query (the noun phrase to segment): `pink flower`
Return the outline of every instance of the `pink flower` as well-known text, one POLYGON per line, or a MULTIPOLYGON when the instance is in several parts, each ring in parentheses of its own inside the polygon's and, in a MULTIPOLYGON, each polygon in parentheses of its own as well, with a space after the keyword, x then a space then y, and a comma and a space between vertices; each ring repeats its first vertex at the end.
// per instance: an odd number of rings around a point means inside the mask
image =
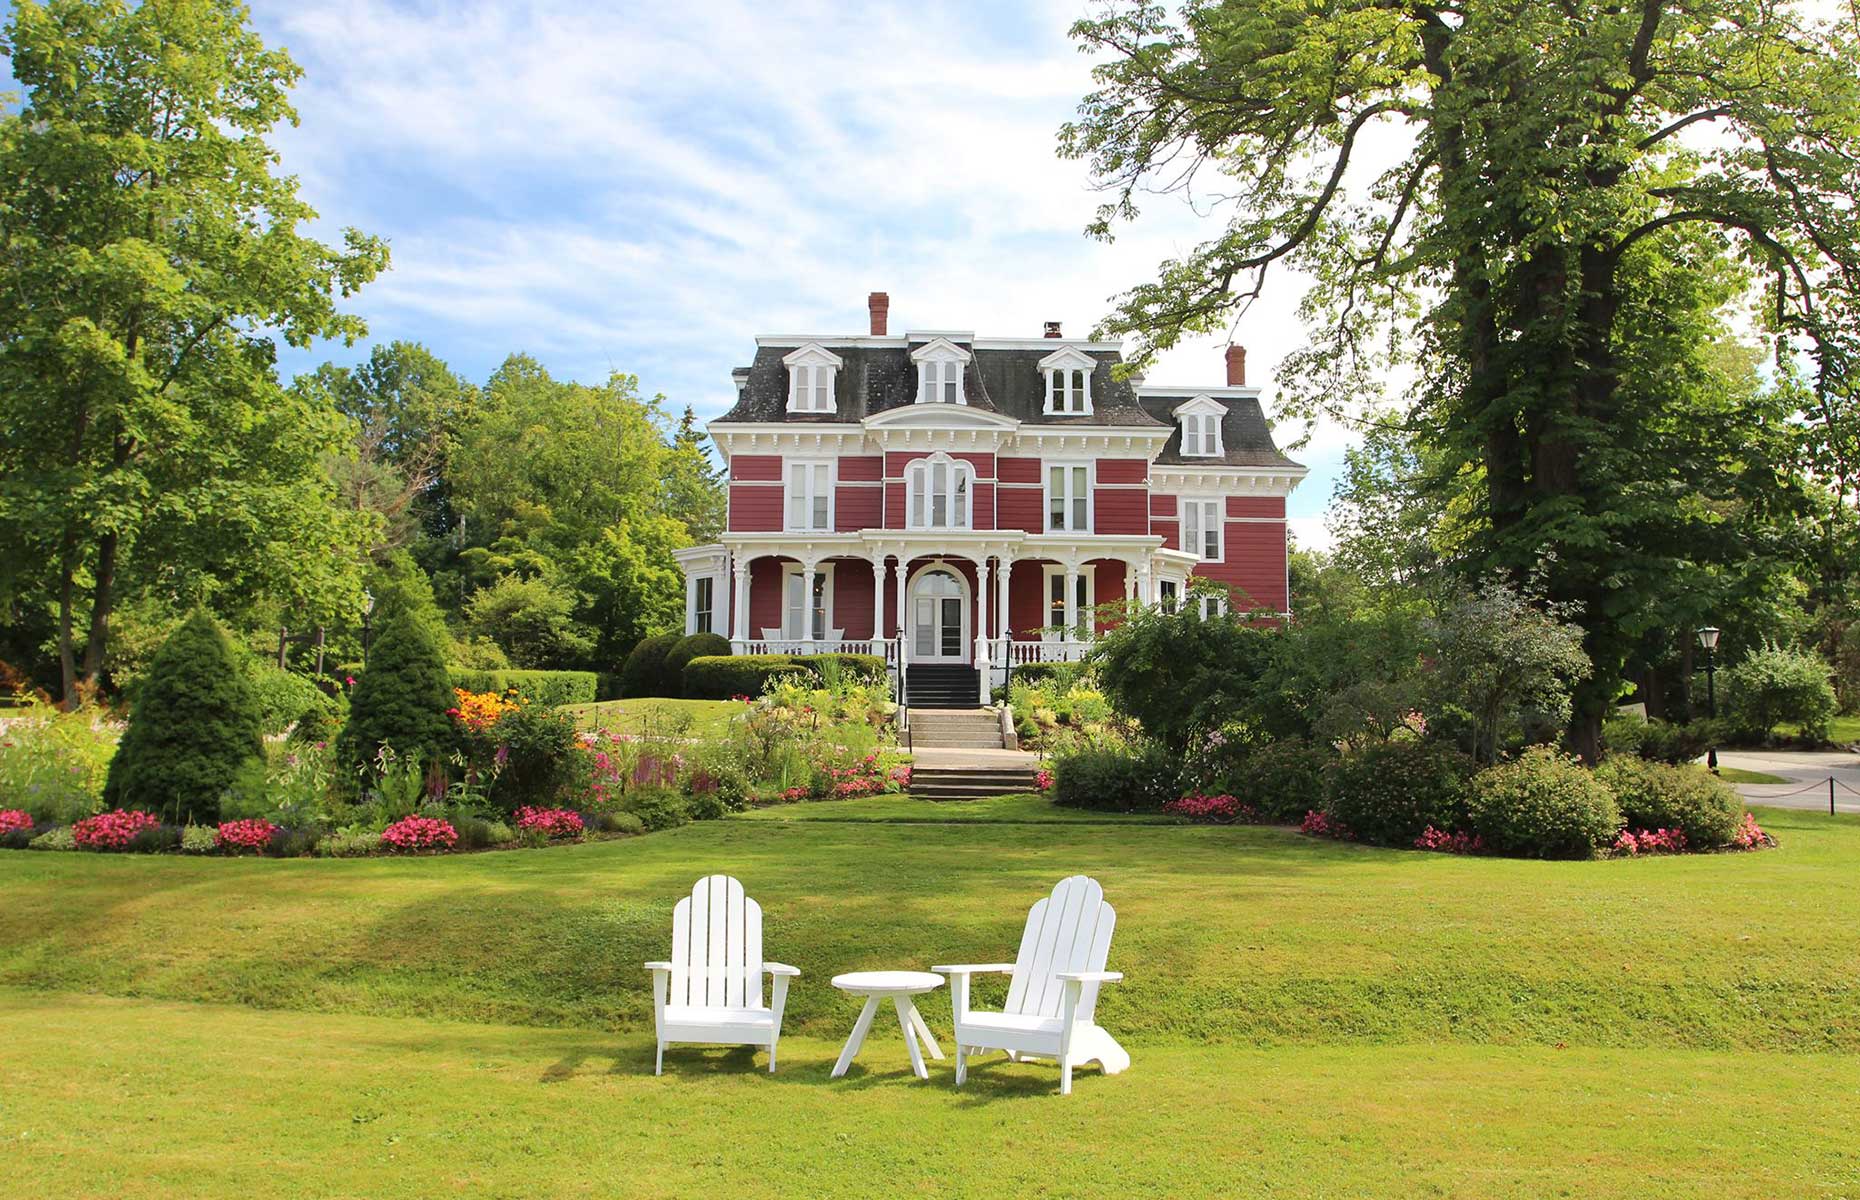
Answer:
POLYGON ((29 814, 22 810, 14 809, 0 810, 0 834, 4 834, 27 831, 33 828, 35 823, 29 814))
POLYGON ((1301 825, 1301 832, 1313 836, 1326 837, 1342 840, 1354 840, 1354 834, 1347 826, 1322 812, 1311 809, 1306 815, 1301 825))
POLYGON ((73 827, 74 842, 81 848, 98 850, 123 850, 140 834, 159 827, 160 822, 154 815, 144 812, 118 809, 78 821, 73 827))
POLYGON ((237 852, 242 851, 261 851, 267 846, 280 828, 268 820, 259 818, 224 822, 217 827, 215 836, 216 846, 222 850, 237 852))
POLYGON ((1414 846, 1419 849, 1458 854, 1476 854, 1484 852, 1485 846, 1482 837, 1461 832, 1446 832, 1429 825, 1414 841, 1414 846))
POLYGON ((585 827, 583 819, 578 813, 567 809, 546 809, 526 806, 517 810, 515 815, 517 828, 521 830, 537 830, 552 838, 579 838, 583 834, 585 827))
POLYGON ((395 851, 408 852, 423 850, 447 850, 456 845, 457 833, 450 823, 442 819, 417 816, 406 817, 389 826, 381 835, 383 844, 395 851))
POLYGON ((1774 844, 1774 840, 1760 828, 1753 815, 1746 811, 1739 827, 1733 836, 1732 844, 1741 849, 1755 849, 1774 844))
POLYGON ((1161 811, 1193 820, 1227 823, 1257 821, 1260 815, 1254 806, 1228 794, 1210 796, 1195 792, 1166 803, 1161 811))

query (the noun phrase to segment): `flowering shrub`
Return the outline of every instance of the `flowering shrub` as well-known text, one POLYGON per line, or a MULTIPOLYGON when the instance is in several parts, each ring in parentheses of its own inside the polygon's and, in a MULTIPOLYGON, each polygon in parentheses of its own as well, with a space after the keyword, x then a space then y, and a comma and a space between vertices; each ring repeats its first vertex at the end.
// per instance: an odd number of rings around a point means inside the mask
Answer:
POLYGON ((79 848, 106 851, 124 850, 140 834, 159 828, 160 822, 154 815, 146 812, 117 809, 78 821, 73 827, 74 842, 79 848))
POLYGON ((550 838, 578 838, 582 836, 585 828, 583 818, 576 812, 566 809, 546 809, 534 807, 523 807, 515 813, 515 826, 519 832, 539 832, 550 838))
POLYGON ((507 714, 515 711, 522 706, 513 693, 473 692, 463 688, 454 688, 458 702, 456 706, 447 710, 448 715, 464 729, 474 733, 485 732, 507 714))
POLYGON ((904 791, 910 788, 913 776, 911 764, 904 764, 890 769, 889 780, 892 786, 886 790, 904 791))
POLYGON ((1049 769, 1043 767, 1035 770, 1034 779, 1036 789, 1043 792, 1052 790, 1054 782, 1054 773, 1049 769))
POLYGON ((1740 849, 1756 849, 1774 844, 1774 839, 1760 828, 1753 815, 1746 811, 1738 829, 1733 836, 1731 844, 1740 849))
POLYGON ((18 715, 0 717, 0 794, 46 824, 66 824, 97 810, 106 774, 123 726, 105 719, 98 710, 87 708, 69 714, 31 697, 20 697, 24 704, 9 711, 18 715))
POLYGON ((1446 832, 1429 825, 1414 841, 1416 849, 1458 854, 1478 854, 1485 852, 1485 844, 1482 837, 1464 832, 1446 832))
POLYGON ((1683 853, 1687 845, 1684 832, 1679 829, 1662 828, 1657 830, 1637 830, 1625 829, 1620 832, 1611 846, 1616 852, 1631 855, 1663 853, 1683 853))
POLYGON ((388 826, 381 834, 381 843, 391 851, 412 852, 423 850, 447 850, 455 846, 458 839, 457 831, 449 822, 442 819, 415 815, 406 817, 388 826))
POLYGON ((281 828, 263 817, 224 822, 218 825, 215 840, 217 849, 229 852, 263 852, 281 828))
POLYGON ((809 789, 801 784, 784 789, 780 794, 782 800, 790 802, 805 800, 809 795, 809 789))
POLYGON ((1259 820, 1259 812, 1253 805, 1239 800, 1231 794, 1206 795, 1200 792, 1194 792, 1163 804, 1163 812, 1193 820, 1227 823, 1243 822, 1250 823, 1259 820))
POLYGON ((32 817, 23 810, 15 809, 0 810, 0 835, 30 831, 35 823, 32 817))
POLYGON ((1354 835, 1349 828, 1334 818, 1321 811, 1313 810, 1307 812, 1301 824, 1301 831, 1307 835, 1345 840, 1354 840, 1354 835))

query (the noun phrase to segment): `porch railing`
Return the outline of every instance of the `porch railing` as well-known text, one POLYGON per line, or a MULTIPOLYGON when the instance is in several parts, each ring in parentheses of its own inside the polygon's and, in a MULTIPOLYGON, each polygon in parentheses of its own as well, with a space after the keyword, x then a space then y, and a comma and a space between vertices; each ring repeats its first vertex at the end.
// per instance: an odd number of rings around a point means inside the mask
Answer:
MULTIPOLYGON (((894 671, 900 660, 903 639, 750 639, 732 641, 732 652, 739 654, 790 654, 851 653, 880 656, 894 671)), ((988 643, 990 663, 995 667, 1082 660, 1093 643, 1084 638, 1024 640, 993 638, 988 643)))
POLYGON ((895 667, 897 660, 897 643, 890 640, 850 639, 818 640, 789 639, 732 640, 732 652, 736 654, 780 654, 795 655, 837 653, 846 653, 881 656, 889 666, 895 667))

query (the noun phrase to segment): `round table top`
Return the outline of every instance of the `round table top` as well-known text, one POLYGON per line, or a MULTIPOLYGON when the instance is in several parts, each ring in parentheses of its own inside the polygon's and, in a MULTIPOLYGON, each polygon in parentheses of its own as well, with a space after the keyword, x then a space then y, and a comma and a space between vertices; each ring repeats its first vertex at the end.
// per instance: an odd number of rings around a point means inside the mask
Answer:
POLYGON ((870 994, 916 994, 930 991, 944 984, 943 976, 917 971, 856 971, 835 976, 831 981, 834 987, 847 992, 870 994))

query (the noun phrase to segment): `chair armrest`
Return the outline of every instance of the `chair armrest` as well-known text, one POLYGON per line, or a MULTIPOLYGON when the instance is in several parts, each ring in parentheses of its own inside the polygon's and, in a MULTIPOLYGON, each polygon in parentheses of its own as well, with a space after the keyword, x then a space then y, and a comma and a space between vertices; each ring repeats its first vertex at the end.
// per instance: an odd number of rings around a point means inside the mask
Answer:
POLYGON ((1102 971, 1094 972, 1056 972, 1054 977, 1062 981, 1076 981, 1082 983, 1090 982, 1097 983, 1112 983, 1121 981, 1124 975, 1120 972, 1102 971))
POLYGON ((763 971, 772 975, 796 977, 801 974, 799 969, 790 965, 772 962, 763 962, 762 967, 763 971))
POLYGON ((654 961, 643 963, 644 969, 652 971, 669 971, 673 969, 672 964, 666 961, 654 961))
POLYGON ((954 975, 959 974, 964 975, 978 973, 1012 973, 1016 964, 997 964, 968 964, 931 966, 931 972, 954 975))

